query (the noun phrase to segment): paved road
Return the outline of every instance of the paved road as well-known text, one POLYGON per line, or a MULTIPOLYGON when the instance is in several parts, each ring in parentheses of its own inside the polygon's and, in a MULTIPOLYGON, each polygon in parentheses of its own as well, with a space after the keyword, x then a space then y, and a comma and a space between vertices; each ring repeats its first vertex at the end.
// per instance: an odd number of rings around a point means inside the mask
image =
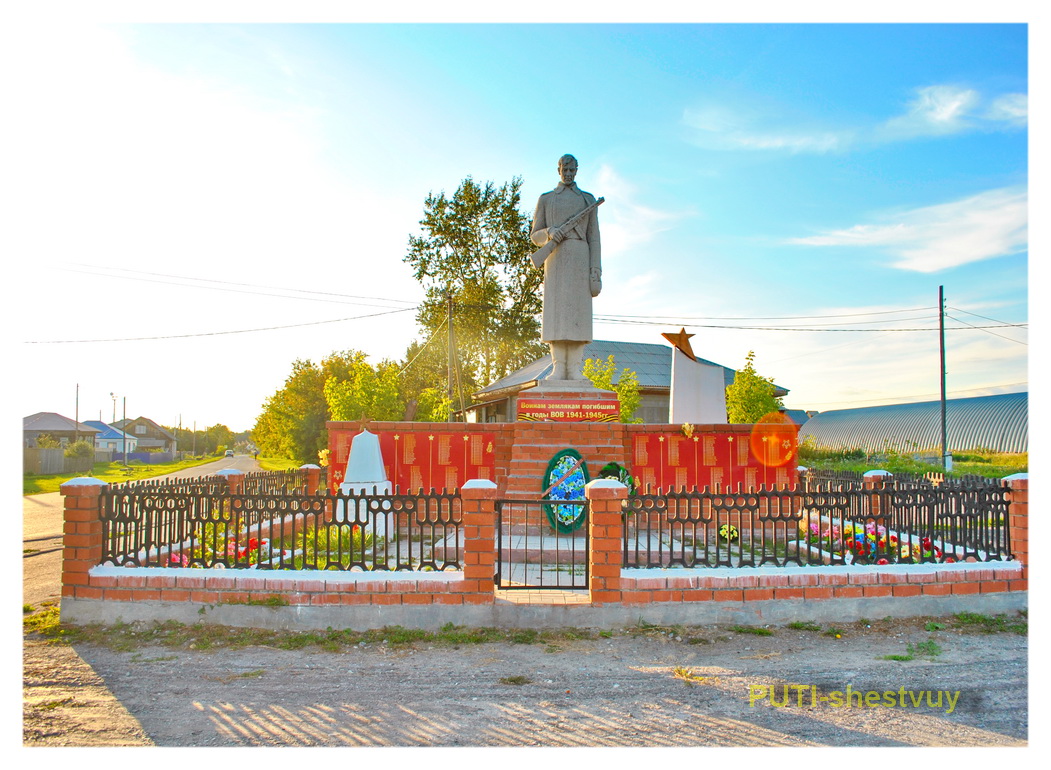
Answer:
MULTIPOLYGON (((23 603, 36 606, 45 601, 60 598, 61 558, 63 521, 62 516, 62 496, 58 492, 23 496, 23 603)), ((251 456, 239 455, 232 457, 225 457, 207 464, 177 471, 159 478, 190 478, 215 474, 218 470, 233 469, 249 472, 261 470, 258 464, 251 456)))

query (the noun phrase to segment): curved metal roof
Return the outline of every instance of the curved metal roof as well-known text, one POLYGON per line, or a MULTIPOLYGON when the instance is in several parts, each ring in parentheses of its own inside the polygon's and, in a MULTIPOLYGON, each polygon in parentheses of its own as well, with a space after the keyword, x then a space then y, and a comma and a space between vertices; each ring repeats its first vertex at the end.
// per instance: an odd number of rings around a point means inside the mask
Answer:
MULTIPOLYGON (((862 449, 875 452, 887 447, 900 450, 941 448, 940 401, 934 401, 822 412, 814 416, 800 428, 800 439, 811 437, 818 447, 862 449)), ((1000 452, 1015 453, 1028 451, 1028 392, 946 400, 947 443, 949 451, 963 451, 979 448, 1000 452)))

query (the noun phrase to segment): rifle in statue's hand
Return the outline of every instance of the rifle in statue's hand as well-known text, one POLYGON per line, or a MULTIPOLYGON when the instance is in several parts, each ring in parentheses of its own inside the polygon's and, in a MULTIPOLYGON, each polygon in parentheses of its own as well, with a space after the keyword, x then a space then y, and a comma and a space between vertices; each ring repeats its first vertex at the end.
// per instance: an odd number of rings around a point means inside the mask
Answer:
MULTIPOLYGON (((604 198, 599 197, 596 201, 589 205, 582 211, 574 215, 561 225, 558 229, 566 233, 604 202, 604 198)), ((546 259, 558 245, 553 239, 549 241, 530 255, 530 258, 537 268, 542 267, 546 259)))

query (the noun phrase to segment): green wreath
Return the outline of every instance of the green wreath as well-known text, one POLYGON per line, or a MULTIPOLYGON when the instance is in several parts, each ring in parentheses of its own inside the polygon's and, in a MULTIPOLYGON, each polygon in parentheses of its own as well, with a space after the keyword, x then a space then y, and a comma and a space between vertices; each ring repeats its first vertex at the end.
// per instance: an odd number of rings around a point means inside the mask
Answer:
POLYGON ((616 480, 625 485, 628 489, 628 494, 633 496, 636 492, 636 487, 635 482, 629 470, 615 462, 611 462, 602 467, 599 473, 599 478, 607 478, 616 480))
MULTIPOLYGON (((585 496, 585 486, 590 480, 586 464, 579 452, 573 449, 565 449, 557 453, 549 463, 543 477, 541 487, 543 499, 558 501, 583 501, 585 496)), ((543 508, 550 525, 558 533, 570 533, 580 528, 585 520, 585 506, 576 504, 570 505, 562 505, 544 502, 543 508)))

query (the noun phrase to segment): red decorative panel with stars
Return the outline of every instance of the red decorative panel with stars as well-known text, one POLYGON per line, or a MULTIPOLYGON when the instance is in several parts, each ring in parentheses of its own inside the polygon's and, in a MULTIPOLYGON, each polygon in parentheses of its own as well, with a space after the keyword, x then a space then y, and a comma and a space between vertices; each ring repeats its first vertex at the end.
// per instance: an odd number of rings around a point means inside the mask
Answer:
MULTIPOLYGON (((495 479, 494 433, 451 429, 448 424, 435 424, 435 430, 399 429, 374 431, 378 437, 387 478, 403 493, 425 490, 454 490, 470 479, 495 479)), ((353 438, 361 432, 356 429, 337 429, 330 424, 329 437, 330 486, 336 491, 342 482, 353 438)))
POLYGON ((642 492, 649 486, 653 490, 720 488, 725 489, 794 485, 797 480, 795 455, 797 443, 794 433, 762 436, 753 441, 749 432, 695 431, 690 437, 678 432, 633 432, 629 437, 630 472, 642 492), (753 445, 761 447, 762 457, 755 454, 753 445))

